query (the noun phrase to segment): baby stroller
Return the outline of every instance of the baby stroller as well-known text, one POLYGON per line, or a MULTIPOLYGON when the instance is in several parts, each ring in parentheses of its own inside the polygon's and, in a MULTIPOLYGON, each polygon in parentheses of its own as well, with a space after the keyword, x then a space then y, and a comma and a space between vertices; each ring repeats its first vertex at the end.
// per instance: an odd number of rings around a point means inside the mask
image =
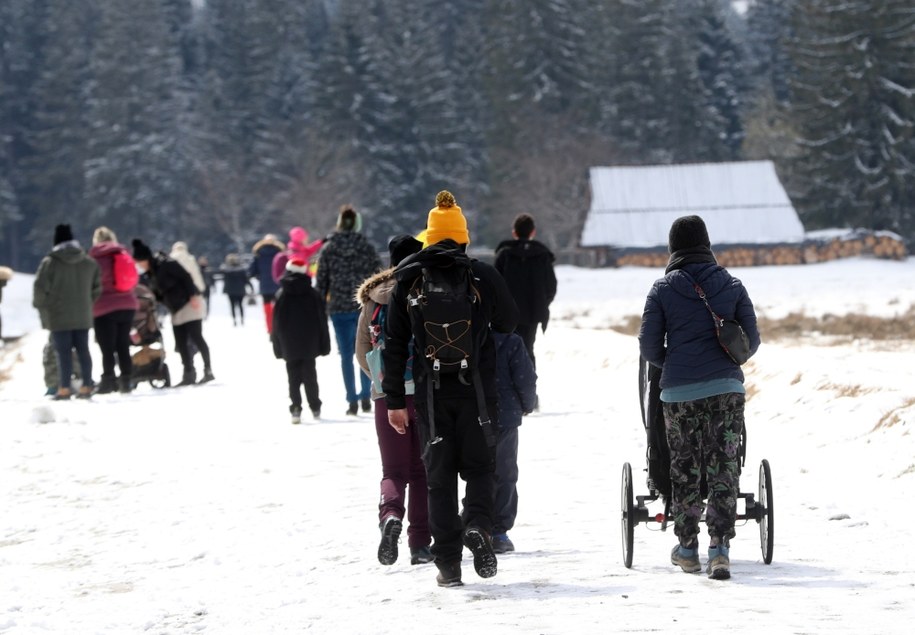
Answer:
POLYGON ((159 389, 171 386, 169 370, 165 360, 165 349, 157 311, 157 302, 154 294, 146 285, 139 284, 134 288, 139 305, 134 317, 131 339, 131 344, 140 349, 131 356, 133 368, 132 380, 135 386, 141 382, 148 381, 153 388, 159 389))
MULTIPOLYGON (((631 568, 633 555, 634 527, 640 523, 660 523, 662 531, 666 529, 670 514, 671 481, 670 476, 670 455, 660 397, 661 389, 659 385, 661 370, 640 358, 639 375, 639 389, 643 422, 647 435, 647 486, 650 494, 633 496, 632 471, 629 463, 623 464, 621 495, 621 520, 623 559, 625 567, 631 568), (653 515, 649 514, 648 505, 659 500, 664 502, 664 512, 653 515)), ((738 502, 736 522, 754 520, 759 524, 761 552, 766 565, 772 562, 774 538, 774 508, 771 471, 768 461, 763 459, 759 468, 758 497, 751 493, 738 492, 738 501, 743 501, 743 510, 738 502)), ((739 441, 738 457, 741 469, 745 464, 746 452, 746 428, 739 441)), ((703 500, 708 495, 704 478, 702 484, 703 500)))

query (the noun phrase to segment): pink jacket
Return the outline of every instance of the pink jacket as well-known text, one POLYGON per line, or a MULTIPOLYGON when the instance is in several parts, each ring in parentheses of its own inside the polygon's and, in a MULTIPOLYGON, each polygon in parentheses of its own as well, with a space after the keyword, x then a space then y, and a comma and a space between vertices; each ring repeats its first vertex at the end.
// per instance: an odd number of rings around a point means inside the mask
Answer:
POLYGON ((127 249, 122 245, 115 242, 102 241, 92 246, 89 251, 89 255, 95 259, 99 267, 102 287, 102 293, 94 303, 93 308, 93 317, 97 317, 121 310, 138 310, 138 301, 133 290, 124 292, 114 290, 113 267, 113 256, 116 252, 127 249))

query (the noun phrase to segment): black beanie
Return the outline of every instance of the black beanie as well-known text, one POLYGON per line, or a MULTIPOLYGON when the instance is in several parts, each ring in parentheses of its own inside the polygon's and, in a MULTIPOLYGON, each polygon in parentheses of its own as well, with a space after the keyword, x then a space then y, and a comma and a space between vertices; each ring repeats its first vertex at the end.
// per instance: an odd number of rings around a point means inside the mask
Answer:
POLYGON ((132 239, 133 251, 133 256, 134 260, 139 261, 144 260, 149 261, 153 260, 152 250, 139 239, 132 239))
POLYGON ((391 239, 388 246, 390 255, 390 264, 395 267, 408 256, 419 252, 422 248, 422 242, 409 235, 398 235, 391 239))
POLYGON ((54 246, 74 239, 70 226, 67 224, 60 224, 55 227, 53 243, 54 246))
POLYGON ((710 248, 710 242, 707 230, 704 221, 699 216, 693 215, 681 217, 675 220, 671 226, 669 234, 669 249, 670 253, 686 249, 702 246, 710 248))

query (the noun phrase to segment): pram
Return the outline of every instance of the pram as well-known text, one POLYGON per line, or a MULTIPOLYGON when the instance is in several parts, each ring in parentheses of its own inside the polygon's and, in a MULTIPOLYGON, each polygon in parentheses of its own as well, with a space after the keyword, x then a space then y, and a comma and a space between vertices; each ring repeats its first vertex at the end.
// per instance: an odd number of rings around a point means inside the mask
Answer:
POLYGON ((153 388, 159 389, 171 386, 169 370, 165 360, 165 349, 159 320, 155 295, 146 285, 139 284, 134 288, 139 305, 134 317, 131 333, 131 344, 140 349, 131 356, 133 366, 132 379, 134 386, 147 380, 153 388))
MULTIPOLYGON (((624 566, 630 569, 633 557, 634 527, 640 523, 660 522, 662 531, 666 529, 670 513, 671 482, 670 477, 670 456, 660 398, 661 389, 659 385, 661 370, 640 358, 639 373, 639 390, 643 423, 647 434, 647 484, 650 494, 633 496, 632 471, 629 463, 623 464, 621 495, 621 528, 624 566), (650 515, 648 505, 660 499, 664 502, 664 512, 650 515)), ((736 521, 755 520, 759 526, 761 551, 765 564, 770 564, 772 560, 774 540, 774 509, 771 471, 768 461, 763 459, 759 469, 758 498, 752 493, 738 493, 738 501, 743 500, 743 510, 738 502, 736 521)), ((738 458, 741 469, 745 464, 746 452, 746 428, 739 441, 738 458)), ((703 499, 707 498, 707 487, 703 477, 702 486, 703 499)))

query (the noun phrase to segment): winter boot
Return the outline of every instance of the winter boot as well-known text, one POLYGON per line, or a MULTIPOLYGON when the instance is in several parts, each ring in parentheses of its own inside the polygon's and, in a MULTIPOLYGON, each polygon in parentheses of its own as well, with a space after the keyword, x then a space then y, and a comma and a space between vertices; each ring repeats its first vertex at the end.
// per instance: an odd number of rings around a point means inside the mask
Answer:
POLYGON ((72 395, 71 388, 58 388, 56 392, 53 397, 54 400, 69 400, 72 395))
POLYGON ((184 371, 181 382, 179 382, 176 386, 180 387, 185 386, 194 385, 196 382, 196 371, 192 369, 184 371))
POLYGON ((359 404, 358 401, 349 402, 349 406, 346 412, 347 415, 356 416, 358 413, 359 404))
POLYGON ((367 413, 372 413, 372 403, 370 398, 366 398, 361 400, 361 406, 362 412, 367 413))
POLYGON ((292 405, 290 408, 291 420, 292 424, 297 424, 301 423, 301 418, 302 408, 298 406, 292 405))
POLYGON ((211 369, 208 367, 204 369, 204 373, 202 377, 199 382, 201 384, 209 382, 214 380, 215 378, 213 374, 211 369))
POLYGON ((515 548, 507 533, 499 533, 492 536, 492 546, 494 553, 501 554, 515 551, 515 548))
POLYGON ((725 580, 730 578, 729 559, 729 547, 722 545, 710 546, 708 553, 707 573, 709 578, 717 580, 725 580))
POLYGON ((118 379, 118 389, 121 394, 128 394, 132 392, 134 388, 131 378, 129 376, 121 375, 118 379))
POLYGON ((90 399, 94 393, 94 386, 88 385, 90 386, 84 385, 79 387, 76 397, 79 399, 90 399))
POLYGON ((687 573, 695 573, 701 570, 698 553, 698 545, 691 548, 684 547, 678 543, 673 549, 671 553, 671 563, 680 566, 683 571, 687 573))
POLYGON ((460 560, 448 563, 437 561, 435 563, 439 571, 436 578, 438 586, 443 587, 457 587, 463 585, 461 578, 461 565, 460 560))
POLYGON ((321 413, 320 409, 312 409, 311 412, 314 420, 319 420, 320 418, 321 413))
POLYGON ((482 530, 476 527, 468 527, 463 534, 463 544, 472 552, 474 565, 475 570, 480 577, 487 578, 495 576, 497 572, 497 559, 493 550, 490 537, 482 530))
POLYGON ((423 564, 433 562, 434 558, 428 545, 410 549, 411 555, 411 565, 423 564))
POLYGON ((103 373, 97 390, 97 394, 107 394, 115 392, 118 388, 116 380, 113 375, 104 375, 103 373))
POLYGON ((378 551, 378 559, 381 564, 386 565, 391 565, 395 563, 398 557, 398 541, 403 527, 402 520, 392 515, 385 518, 380 525, 381 539, 378 551))

